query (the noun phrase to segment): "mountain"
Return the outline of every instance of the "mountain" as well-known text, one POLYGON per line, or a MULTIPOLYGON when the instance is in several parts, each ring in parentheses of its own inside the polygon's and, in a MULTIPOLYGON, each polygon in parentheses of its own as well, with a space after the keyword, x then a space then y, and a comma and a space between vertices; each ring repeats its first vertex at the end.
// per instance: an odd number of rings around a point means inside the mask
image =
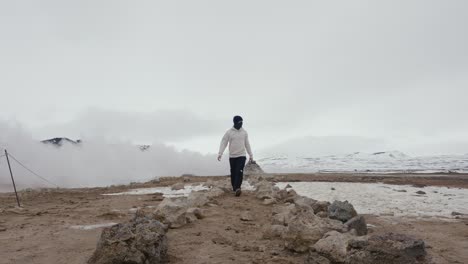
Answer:
POLYGON ((41 142, 45 144, 50 144, 58 146, 62 146, 65 143, 69 143, 74 145, 82 143, 81 142, 81 140, 77 140, 75 141, 65 137, 57 137, 55 138, 48 139, 41 141, 41 142))
POLYGON ((288 156, 306 156, 308 157, 347 154, 357 152, 373 153, 380 150, 387 148, 385 141, 377 138, 370 138, 354 136, 325 136, 321 137, 310 136, 306 137, 302 137, 289 140, 259 151, 259 157, 279 156, 283 155, 288 156))

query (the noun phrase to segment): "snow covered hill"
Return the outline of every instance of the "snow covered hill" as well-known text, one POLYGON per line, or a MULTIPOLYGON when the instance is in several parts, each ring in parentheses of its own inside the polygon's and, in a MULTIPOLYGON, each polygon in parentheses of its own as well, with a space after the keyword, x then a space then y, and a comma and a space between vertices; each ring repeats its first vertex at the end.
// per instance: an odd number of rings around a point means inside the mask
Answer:
POLYGON ((465 155, 450 155, 432 156, 412 157, 398 151, 387 151, 383 152, 367 153, 358 152, 342 155, 333 155, 312 157, 304 156, 275 155, 265 156, 257 161, 266 172, 274 173, 281 172, 373 172, 386 173, 397 172, 420 173, 446 172, 463 173, 468 173, 468 157, 465 155))

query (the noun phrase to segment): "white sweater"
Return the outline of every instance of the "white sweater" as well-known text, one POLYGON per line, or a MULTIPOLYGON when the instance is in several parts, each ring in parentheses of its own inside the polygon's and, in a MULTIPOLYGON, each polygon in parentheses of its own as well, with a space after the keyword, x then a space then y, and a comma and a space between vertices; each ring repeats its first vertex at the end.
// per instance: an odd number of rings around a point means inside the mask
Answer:
POLYGON ((248 133, 242 128, 238 130, 234 128, 232 128, 227 131, 222 139, 219 150, 219 155, 223 154, 229 142, 229 152, 230 158, 234 158, 239 157, 246 156, 246 149, 250 157, 253 157, 248 137, 248 133))

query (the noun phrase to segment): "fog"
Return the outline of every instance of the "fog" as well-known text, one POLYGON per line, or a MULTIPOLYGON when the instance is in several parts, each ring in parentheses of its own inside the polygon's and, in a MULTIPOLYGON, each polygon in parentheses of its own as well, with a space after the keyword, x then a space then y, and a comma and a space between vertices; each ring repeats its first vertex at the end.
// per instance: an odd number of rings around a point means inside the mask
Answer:
POLYGON ((417 0, 295 1, 263 0, 253 1, 144 1, 132 2, 116 0, 80 1, 47 0, 0 1, 0 119, 9 123, 0 127, 1 143, 32 168, 64 185, 91 185, 135 180, 167 174, 176 175, 183 173, 213 174, 226 173, 225 164, 213 162, 222 134, 229 128, 234 115, 242 115, 255 154, 316 155, 347 152, 398 150, 410 155, 468 154, 468 88, 468 1, 417 0), (36 143, 52 136, 85 140, 81 147, 65 146, 59 150, 36 143), (143 154, 133 147, 137 144, 152 144, 155 148, 143 154))
MULTIPOLYGON (((61 147, 41 143, 31 137, 29 133, 16 124, 0 122, 0 146, 2 153, 5 148, 16 158, 30 169, 60 187, 80 187, 103 186, 155 179, 161 176, 179 176, 183 174, 206 175, 226 175, 228 171, 226 159, 221 163, 217 161, 215 155, 202 155, 198 153, 189 151, 177 151, 173 148, 157 142, 148 151, 142 151, 136 146, 129 142, 117 141, 110 142, 103 139, 91 138, 84 138, 81 145, 65 144, 61 147)), ((38 187, 55 187, 31 174, 10 158, 16 182, 19 189, 38 187)), ((2 191, 11 190, 11 181, 5 157, 0 159, 0 187, 2 191)))

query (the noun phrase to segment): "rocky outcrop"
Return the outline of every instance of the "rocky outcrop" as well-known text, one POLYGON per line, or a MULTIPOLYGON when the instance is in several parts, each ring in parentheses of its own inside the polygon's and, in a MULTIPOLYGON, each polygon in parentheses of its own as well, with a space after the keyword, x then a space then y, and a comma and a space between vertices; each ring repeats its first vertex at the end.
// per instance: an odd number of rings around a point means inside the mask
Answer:
POLYGON ((347 262, 351 264, 369 264, 373 263, 390 264, 405 263, 409 264, 424 263, 426 254, 425 245, 424 241, 402 234, 388 233, 387 234, 370 236, 367 240, 353 240, 349 242, 350 250, 347 262))
POLYGON ((167 256, 168 244, 166 234, 165 226, 158 221, 148 217, 137 216, 133 220, 104 229, 102 233, 96 249, 92 256, 88 261, 89 264, 130 264, 165 263, 167 256))
POLYGON ((332 231, 327 234, 313 246, 313 250, 334 263, 361 264, 371 264, 375 263, 392 264, 409 263, 407 264, 425 263, 425 258, 426 254, 424 242, 405 235, 389 233, 382 235, 355 237, 350 233, 341 233, 332 231))

